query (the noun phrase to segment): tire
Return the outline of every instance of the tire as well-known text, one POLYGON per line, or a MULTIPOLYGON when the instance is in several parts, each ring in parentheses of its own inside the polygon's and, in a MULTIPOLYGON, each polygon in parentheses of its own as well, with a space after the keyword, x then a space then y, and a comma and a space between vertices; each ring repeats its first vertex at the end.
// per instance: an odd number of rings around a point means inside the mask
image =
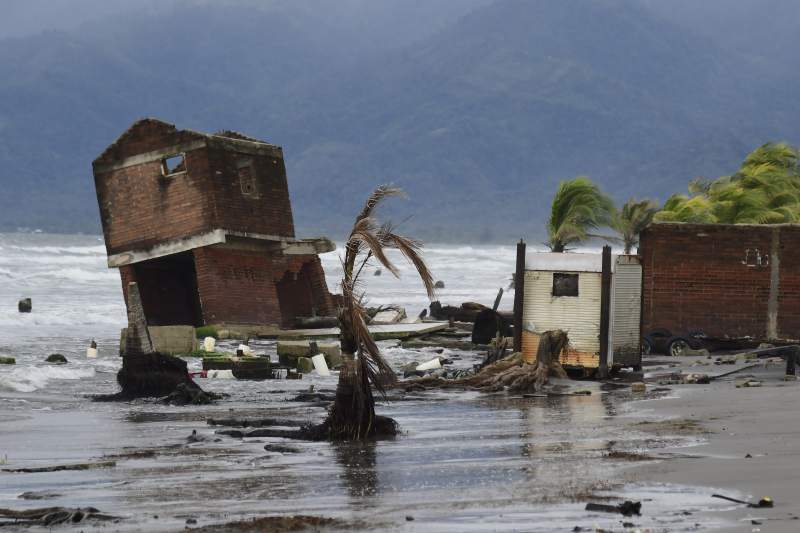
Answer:
POLYGON ((675 357, 683 355, 687 350, 691 348, 687 340, 682 338, 675 338, 670 340, 667 346, 667 355, 675 357))
POLYGON ((647 337, 642 339, 641 346, 641 355, 644 356, 651 355, 653 351, 653 345, 651 340, 647 337))

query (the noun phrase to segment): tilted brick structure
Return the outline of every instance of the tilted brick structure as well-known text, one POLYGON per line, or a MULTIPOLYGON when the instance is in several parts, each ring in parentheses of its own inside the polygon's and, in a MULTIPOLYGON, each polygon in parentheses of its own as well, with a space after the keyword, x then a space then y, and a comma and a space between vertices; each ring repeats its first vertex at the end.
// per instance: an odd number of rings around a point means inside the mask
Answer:
POLYGON ((751 337, 758 340, 800 340, 800 225, 750 225, 652 224, 641 235, 639 250, 643 267, 643 283, 642 332, 646 333, 656 328, 665 328, 675 333, 699 330, 712 337, 725 338, 751 337))
POLYGON ((332 315, 335 311, 318 254, 335 249, 328 239, 296 240, 282 148, 229 131, 211 135, 182 129, 156 119, 139 119, 92 163, 109 265, 120 269, 124 292, 130 282, 137 282, 149 325, 218 324, 291 326, 296 316, 332 315))

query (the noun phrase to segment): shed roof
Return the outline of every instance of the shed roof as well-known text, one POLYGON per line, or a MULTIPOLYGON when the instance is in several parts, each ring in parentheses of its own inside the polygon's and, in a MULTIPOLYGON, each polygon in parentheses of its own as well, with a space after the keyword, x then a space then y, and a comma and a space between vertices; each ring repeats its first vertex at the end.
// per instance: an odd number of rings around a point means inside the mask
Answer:
MULTIPOLYGON (((526 262, 525 269, 533 271, 576 272, 602 272, 602 254, 598 253, 561 253, 539 252, 526 253, 526 262)), ((617 254, 612 254, 612 271, 616 263, 617 254)))

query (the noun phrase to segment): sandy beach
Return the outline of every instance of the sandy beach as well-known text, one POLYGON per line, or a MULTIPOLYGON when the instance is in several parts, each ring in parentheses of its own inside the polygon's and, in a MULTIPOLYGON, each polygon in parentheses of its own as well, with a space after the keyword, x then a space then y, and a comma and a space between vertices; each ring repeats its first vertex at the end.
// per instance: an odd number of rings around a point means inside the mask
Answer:
MULTIPOLYGON (((750 532, 754 531, 795 532, 800 530, 800 503, 795 492, 800 485, 800 469, 796 468, 800 449, 796 441, 800 431, 796 422, 796 404, 800 396, 800 384, 795 381, 783 381, 784 367, 780 362, 748 369, 705 385, 688 385, 670 386, 671 390, 664 398, 650 403, 654 420, 671 419, 697 422, 704 442, 696 446, 662 450, 675 455, 671 459, 637 468, 637 476, 650 482, 677 483, 704 487, 710 497, 713 492, 729 495, 741 494, 754 502, 767 495, 774 500, 774 509, 755 509, 733 503, 717 515, 735 524, 723 527, 720 531, 750 532), (762 383, 761 387, 736 388, 734 379, 751 374, 762 383)), ((680 358, 681 367, 670 369, 718 374, 737 368, 733 366, 690 366, 694 362, 705 358, 680 358)))

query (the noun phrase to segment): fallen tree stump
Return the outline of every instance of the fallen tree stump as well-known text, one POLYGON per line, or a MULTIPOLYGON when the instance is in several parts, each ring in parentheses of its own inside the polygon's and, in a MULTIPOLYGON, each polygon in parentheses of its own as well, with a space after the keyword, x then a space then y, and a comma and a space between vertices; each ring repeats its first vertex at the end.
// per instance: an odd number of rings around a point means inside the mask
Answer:
POLYGON ((461 388, 465 387, 478 389, 489 392, 504 390, 515 393, 531 393, 541 389, 548 381, 550 377, 567 378, 567 374, 559 362, 559 355, 568 347, 568 338, 566 332, 558 330, 543 332, 538 346, 537 361, 533 364, 525 364, 522 354, 518 352, 485 366, 475 375, 456 380, 447 380, 437 377, 426 377, 398 384, 402 386, 417 385, 427 388, 461 388))

